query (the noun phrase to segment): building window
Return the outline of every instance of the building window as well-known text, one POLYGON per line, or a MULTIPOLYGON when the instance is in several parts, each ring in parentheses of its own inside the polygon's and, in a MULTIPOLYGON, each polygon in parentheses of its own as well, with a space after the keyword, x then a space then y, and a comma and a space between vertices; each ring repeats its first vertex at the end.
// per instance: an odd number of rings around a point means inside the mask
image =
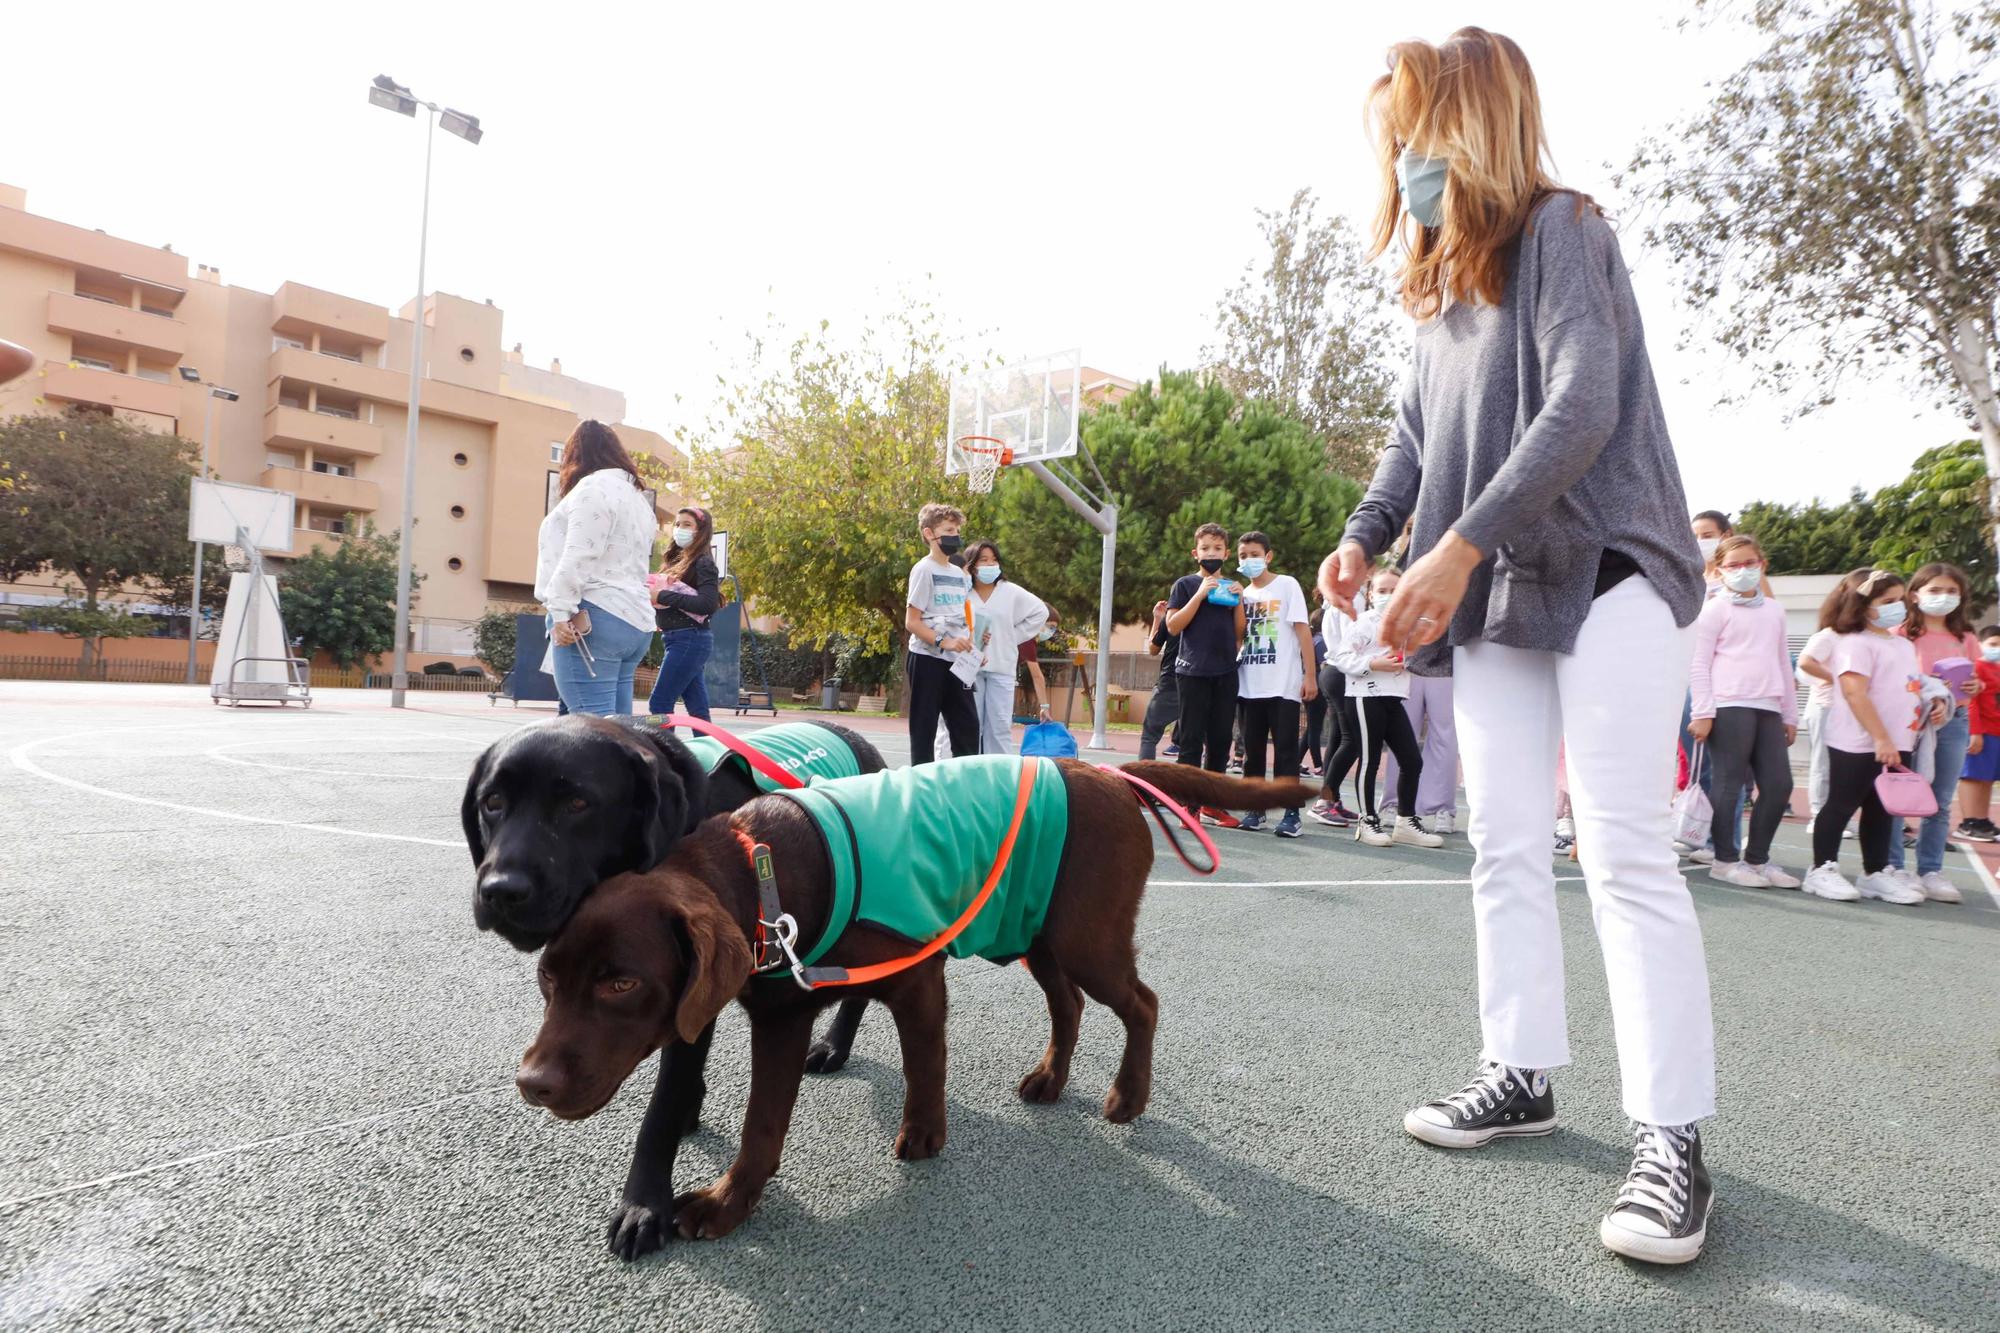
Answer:
POLYGON ((143 313, 164 318, 172 318, 174 312, 167 308, 142 304, 141 309, 143 313))
POLYGON ((476 358, 475 353, 473 348, 469 346, 462 346, 459 350, 458 355, 462 361, 469 364, 474 362, 476 358))
POLYGON ((79 367, 103 371, 117 372, 118 368, 108 361, 92 357, 80 355, 76 355, 71 358, 72 365, 79 367))
POLYGON ((565 445, 563 441, 555 441, 550 443, 549 462, 559 464, 562 460, 562 455, 565 445))
POLYGON ((453 572, 459 572, 463 567, 463 563, 461 559, 457 557, 451 557, 447 563, 448 569, 453 572))
POLYGON ((460 452, 454 454, 453 459, 454 464, 459 467, 465 467, 469 465, 469 460, 466 454, 460 452))
POLYGON ((171 383, 173 378, 167 370, 152 366, 140 365, 135 373, 139 378, 158 383, 171 383))
POLYGON ((465 508, 461 505, 453 505, 450 509, 450 515, 455 519, 463 519, 466 513, 465 508))
POLYGON ((318 414, 326 415, 348 420, 359 420, 359 414, 357 410, 350 408, 321 404, 316 409, 318 414))
POLYGON ((354 475, 352 465, 316 460, 312 464, 312 471, 322 474, 335 476, 350 477, 354 475))
POLYGON ((287 348, 305 351, 305 344, 300 340, 280 335, 274 335, 272 339, 272 351, 287 348))
POLYGON ((297 455, 276 451, 266 450, 266 466, 297 469, 299 460, 297 455))

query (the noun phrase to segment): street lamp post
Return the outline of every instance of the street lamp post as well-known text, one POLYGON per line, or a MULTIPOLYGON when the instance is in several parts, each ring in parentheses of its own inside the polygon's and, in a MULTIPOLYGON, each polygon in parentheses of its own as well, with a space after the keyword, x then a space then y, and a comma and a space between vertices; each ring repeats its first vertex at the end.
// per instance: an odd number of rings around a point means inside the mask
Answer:
MULTIPOLYGON (((186 684, 197 684, 197 647, 200 621, 201 587, 203 568, 203 543, 197 540, 194 551, 186 674, 186 684)), ((220 400, 234 402, 241 396, 235 392, 202 380, 199 371, 183 365, 179 370, 184 381, 206 383, 209 390, 205 409, 199 479, 204 481, 208 478, 210 442, 215 401, 220 400)))
POLYGON ((428 213, 434 132, 439 125, 476 146, 484 136, 478 118, 413 97, 409 89, 380 74, 370 84, 370 103, 412 118, 420 106, 426 110, 426 157, 420 230, 418 279, 413 324, 410 378, 402 490, 391 703, 396 709, 406 706, 408 648, 412 587, 414 492, 420 421, 428 213))

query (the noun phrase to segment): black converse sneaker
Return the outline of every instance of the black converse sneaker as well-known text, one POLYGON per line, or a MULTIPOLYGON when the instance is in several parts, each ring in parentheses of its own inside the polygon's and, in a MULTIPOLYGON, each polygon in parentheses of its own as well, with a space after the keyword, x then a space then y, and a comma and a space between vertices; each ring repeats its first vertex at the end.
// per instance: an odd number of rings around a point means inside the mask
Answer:
POLYGON ((1684 1264, 1698 1257, 1704 1241, 1706 1225, 1714 1200, 1709 1174, 1703 1162, 1698 1127, 1693 1124, 1675 1127, 1637 1124, 1633 1163, 1612 1211, 1601 1220, 1600 1239, 1607 1248, 1629 1258, 1660 1264, 1684 1264))
POLYGON ((1489 1062, 1482 1065, 1481 1072, 1459 1092, 1408 1111, 1403 1126, 1414 1137, 1442 1148, 1479 1148, 1497 1137, 1545 1135, 1555 1128, 1555 1102, 1547 1071, 1521 1069, 1489 1062))

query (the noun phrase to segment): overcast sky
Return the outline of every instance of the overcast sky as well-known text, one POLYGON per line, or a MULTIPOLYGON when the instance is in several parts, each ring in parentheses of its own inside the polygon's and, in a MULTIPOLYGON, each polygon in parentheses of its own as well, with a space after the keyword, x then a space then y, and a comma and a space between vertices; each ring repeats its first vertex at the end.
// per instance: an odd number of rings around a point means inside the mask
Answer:
MULTIPOLYGON (((980 344, 1014 356, 1078 345, 1089 364, 1136 377, 1192 365, 1212 335, 1214 301, 1259 249, 1254 212, 1311 185, 1330 209, 1365 218, 1375 189, 1359 105, 1390 41, 1478 22, 1518 39, 1535 65, 1560 177, 1618 208, 1611 167, 1751 49, 1740 31, 1676 31, 1677 0, 1425 7, 1320 3, 1193 5, 1110 3, 601 5, 417 4, 139 6, 111 0, 88 7, 21 6, 8 17, 8 45, 35 56, 9 65, 7 94, 19 131, 0 154, 0 180, 28 188, 30 210, 175 250, 223 269, 225 281, 269 291, 288 278, 396 308, 413 291, 422 131, 364 100, 369 77, 387 72, 423 96, 481 116, 483 145, 438 135, 428 286, 499 304, 531 361, 625 390, 634 422, 662 431, 701 420, 716 378, 766 316, 849 327, 905 287, 929 292, 980 344)), ((1714 406, 1717 386, 1746 387, 1742 372, 1710 347, 1676 348, 1686 325, 1662 257, 1639 253, 1635 225, 1625 235, 1691 503, 1733 508, 1752 498, 1798 500, 1896 480, 1919 451, 1967 432, 1902 383, 1870 383, 1835 408, 1786 426, 1787 403, 1766 395, 1729 409, 1714 406)))

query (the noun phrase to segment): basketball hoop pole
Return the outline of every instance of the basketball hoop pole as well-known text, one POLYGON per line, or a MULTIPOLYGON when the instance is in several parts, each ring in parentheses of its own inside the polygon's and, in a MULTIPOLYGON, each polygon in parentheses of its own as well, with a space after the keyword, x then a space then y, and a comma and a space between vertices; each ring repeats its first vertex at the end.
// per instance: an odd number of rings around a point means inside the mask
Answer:
POLYGON ((1097 656, 1098 662, 1097 683, 1093 693, 1092 733, 1087 747, 1094 750, 1108 750, 1108 691, 1118 510, 1108 499, 1095 508, 1040 461, 1031 459, 1022 464, 1087 523, 1102 535, 1102 552, 1097 656))

